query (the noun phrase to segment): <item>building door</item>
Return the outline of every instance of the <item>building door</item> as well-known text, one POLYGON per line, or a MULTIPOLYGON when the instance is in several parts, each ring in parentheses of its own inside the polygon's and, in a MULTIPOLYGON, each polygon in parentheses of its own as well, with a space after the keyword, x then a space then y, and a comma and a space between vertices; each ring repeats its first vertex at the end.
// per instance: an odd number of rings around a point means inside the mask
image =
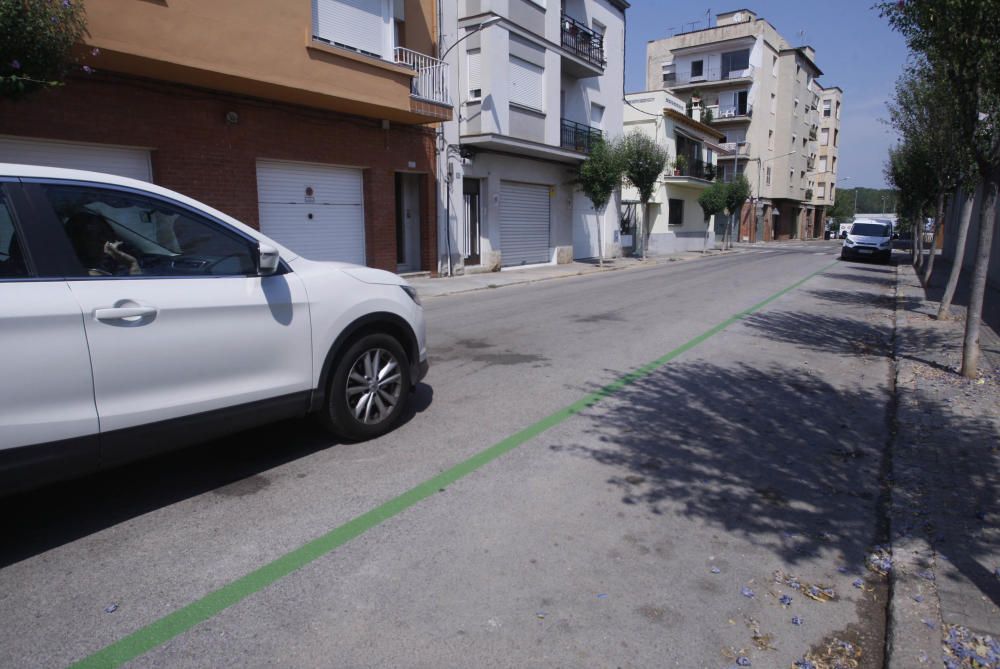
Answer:
POLYGON ((397 173, 395 177, 396 207, 396 231, 397 271, 402 272, 417 271, 421 269, 420 248, 421 211, 420 202, 420 182, 421 176, 417 174, 397 173))
POLYGON ((465 224, 463 246, 464 265, 477 265, 481 264, 480 247, 481 225, 481 183, 479 179, 468 178, 463 180, 464 216, 465 224))
POLYGON ((546 263, 550 261, 550 186, 507 181, 502 181, 500 197, 500 228, 501 264, 508 267, 529 264, 546 263))
POLYGON ((271 161, 257 161, 257 175, 260 227, 261 232, 283 245, 309 259, 327 261, 341 261, 364 265, 366 261, 362 176, 360 169, 314 164, 271 161))

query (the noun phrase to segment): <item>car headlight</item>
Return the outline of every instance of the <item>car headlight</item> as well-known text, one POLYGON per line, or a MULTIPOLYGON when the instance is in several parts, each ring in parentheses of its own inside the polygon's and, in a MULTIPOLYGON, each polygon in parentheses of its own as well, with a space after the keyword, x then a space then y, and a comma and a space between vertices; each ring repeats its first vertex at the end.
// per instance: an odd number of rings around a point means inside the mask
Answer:
POLYGON ((889 248, 891 245, 891 240, 887 240, 887 241, 880 243, 879 246, 881 248, 889 248))
POLYGON ((854 243, 850 238, 846 238, 845 241, 845 245, 848 246, 852 246, 855 244, 854 243))
POLYGON ((418 305, 422 306, 417 290, 413 287, 409 285, 400 285, 400 288, 418 305))

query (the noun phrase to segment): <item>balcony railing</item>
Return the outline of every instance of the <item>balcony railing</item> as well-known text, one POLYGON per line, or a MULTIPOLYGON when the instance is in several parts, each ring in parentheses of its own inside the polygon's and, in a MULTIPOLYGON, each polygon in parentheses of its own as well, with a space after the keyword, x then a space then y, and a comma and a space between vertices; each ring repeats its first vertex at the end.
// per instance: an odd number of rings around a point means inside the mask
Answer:
POLYGON ((728 151, 730 155, 723 156, 721 154, 720 157, 741 157, 748 156, 750 152, 750 143, 745 141, 741 142, 728 142, 718 145, 723 149, 728 151))
POLYGON ((395 63, 416 70, 416 75, 413 79, 411 85, 411 96, 423 100, 445 105, 452 105, 448 89, 448 64, 438 59, 401 47, 395 47, 395 63))
POLYGON ((567 149, 583 153, 590 153, 595 143, 603 140, 603 134, 601 130, 566 119, 561 119, 561 139, 560 144, 561 148, 567 149))
POLYGON ((745 69, 723 71, 719 68, 703 68, 701 75, 691 75, 690 67, 686 67, 684 71, 677 71, 676 64, 672 67, 668 66, 663 69, 664 78, 671 74, 674 84, 680 85, 709 82, 725 81, 739 79, 750 78, 754 77, 755 67, 751 66, 745 69))
POLYGON ((713 121, 748 117, 752 116, 753 105, 748 104, 744 107, 729 105, 712 105, 705 107, 712 112, 713 121))
POLYGON ((710 163, 699 160, 694 160, 687 158, 685 164, 680 167, 674 167, 672 172, 668 173, 677 176, 691 177, 711 181, 715 180, 717 172, 716 167, 710 163))
POLYGON ((604 55, 603 36, 563 13, 561 24, 561 45, 574 55, 588 62, 601 68, 605 67, 606 63, 604 55))

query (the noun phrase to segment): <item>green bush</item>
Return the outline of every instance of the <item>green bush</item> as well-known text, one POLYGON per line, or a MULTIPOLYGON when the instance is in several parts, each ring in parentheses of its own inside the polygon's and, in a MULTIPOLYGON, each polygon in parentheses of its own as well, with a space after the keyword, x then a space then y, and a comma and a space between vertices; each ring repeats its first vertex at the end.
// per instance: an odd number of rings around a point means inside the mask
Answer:
POLYGON ((86 32, 85 11, 81 0, 0 0, 0 97, 15 98, 42 87, 60 85, 62 80, 76 63, 72 50, 86 32))

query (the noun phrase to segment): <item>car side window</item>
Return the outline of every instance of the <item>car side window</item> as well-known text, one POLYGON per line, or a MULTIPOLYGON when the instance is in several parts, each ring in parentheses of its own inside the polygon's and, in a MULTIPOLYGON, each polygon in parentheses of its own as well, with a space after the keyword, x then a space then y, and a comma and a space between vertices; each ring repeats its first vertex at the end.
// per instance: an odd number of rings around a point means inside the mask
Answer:
POLYGON ((13 220, 10 208, 3 193, 0 191, 0 280, 15 278, 25 278, 30 276, 19 236, 13 220))
POLYGON ((233 276, 256 274, 256 264, 253 243, 213 221, 158 199, 121 191, 92 187, 49 185, 44 189, 80 263, 79 276, 149 276, 168 277, 191 276, 233 276))

